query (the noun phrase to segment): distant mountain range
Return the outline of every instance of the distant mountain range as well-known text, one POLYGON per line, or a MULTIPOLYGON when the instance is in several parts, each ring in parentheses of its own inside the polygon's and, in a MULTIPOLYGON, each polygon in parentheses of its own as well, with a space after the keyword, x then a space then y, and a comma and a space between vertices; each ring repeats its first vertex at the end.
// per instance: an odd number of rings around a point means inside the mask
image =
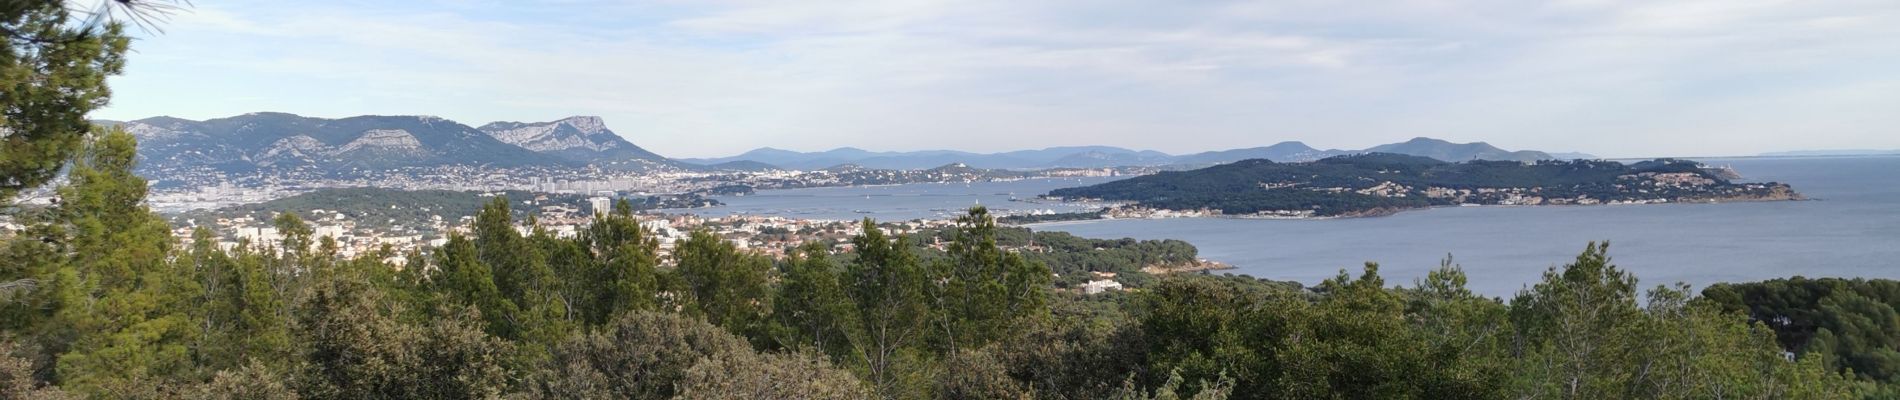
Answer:
POLYGON ((1281 162, 1311 161, 1341 155, 1375 152, 1412 155, 1452 162, 1476 160, 1523 161, 1578 158, 1593 159, 1597 157, 1581 153, 1559 153, 1555 155, 1537 151, 1507 151, 1483 142, 1457 143, 1421 137, 1404 142, 1382 145, 1363 150, 1316 149, 1298 141, 1283 142, 1269 146, 1173 155, 1151 150, 1135 150, 1106 146, 1059 147, 988 154, 945 150, 901 152, 875 152, 849 147, 817 152, 801 152, 764 147, 731 157, 686 159, 680 161, 705 165, 746 162, 803 170, 821 169, 843 164, 884 169, 923 169, 958 162, 981 168, 1032 169, 1067 167, 1151 166, 1174 165, 1204 166, 1250 159, 1265 159, 1281 162))
POLYGON ((956 164, 985 169, 1094 168, 1132 166, 1204 166, 1250 159, 1266 159, 1278 162, 1309 161, 1340 155, 1379 152, 1414 155, 1448 161, 1489 160, 1531 161, 1558 158, 1595 158, 1580 154, 1555 155, 1536 151, 1507 151, 1485 143, 1454 143, 1425 137, 1361 150, 1317 149, 1300 142, 1284 142, 1268 146, 1178 155, 1108 146, 1074 146, 992 153, 945 150, 882 152, 846 147, 817 153, 764 148, 731 157, 675 160, 645 150, 612 131, 600 117, 578 116, 544 122, 492 122, 475 127, 438 117, 420 116, 361 116, 333 119, 300 116, 286 113, 263 112, 199 121, 162 116, 124 122, 99 120, 99 124, 120 125, 140 139, 141 169, 151 172, 210 171, 241 173, 296 170, 300 173, 334 174, 399 168, 452 166, 497 167, 597 168, 630 171, 665 169, 755 171, 779 169, 816 170, 838 167, 903 170, 921 170, 956 164))
POLYGON ((848 147, 819 152, 801 152, 771 148, 761 148, 731 157, 680 160, 703 165, 718 165, 736 162, 748 162, 799 170, 816 170, 849 164, 866 168, 911 170, 932 168, 950 164, 961 163, 984 168, 1029 169, 1035 168, 1131 166, 1168 164, 1172 156, 1154 151, 1139 151, 1107 146, 1075 146, 987 154, 948 150, 936 150, 901 152, 876 152, 848 147))
POLYGON ((141 170, 166 171, 205 168, 228 172, 243 172, 304 167, 322 171, 461 165, 509 167, 524 166, 596 166, 609 168, 638 169, 683 165, 635 146, 608 129, 598 117, 573 117, 551 122, 495 122, 476 128, 438 117, 420 116, 365 116, 331 119, 265 112, 198 121, 169 117, 157 117, 124 122, 98 121, 103 124, 122 126, 140 140, 141 170))
POLYGON ((1533 161, 1553 159, 1552 154, 1536 151, 1506 151, 1483 142, 1465 143, 1453 143, 1442 140, 1420 137, 1405 142, 1375 146, 1364 151, 1368 153, 1386 153, 1411 155, 1431 158, 1443 161, 1458 162, 1477 160, 1517 161, 1533 161))

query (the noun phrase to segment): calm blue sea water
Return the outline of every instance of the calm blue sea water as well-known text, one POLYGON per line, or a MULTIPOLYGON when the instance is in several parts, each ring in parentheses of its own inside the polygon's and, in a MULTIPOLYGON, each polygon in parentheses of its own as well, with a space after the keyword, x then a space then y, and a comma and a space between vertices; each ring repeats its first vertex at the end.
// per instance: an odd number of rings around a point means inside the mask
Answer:
MULTIPOLYGON (((1198 246, 1203 257, 1236 265, 1237 273, 1314 284, 1346 268, 1356 273, 1363 262, 1378 261, 1389 284, 1410 284, 1450 253, 1468 272, 1472 289, 1490 296, 1508 296, 1537 279, 1546 267, 1566 263, 1591 240, 1610 240, 1614 263, 1637 274, 1644 287, 1681 281, 1700 287, 1715 282, 1760 280, 1795 275, 1900 278, 1900 157, 1850 157, 1846 158, 1710 159, 1709 164, 1730 164, 1749 179, 1781 181, 1818 200, 1802 202, 1564 207, 1466 207, 1423 210, 1376 218, 1329 220, 1166 219, 1097 221, 1037 225, 1036 230, 1060 230, 1095 238, 1183 239, 1198 246)), ((719 198, 729 206, 695 211, 710 215, 744 213, 808 218, 901 220, 946 215, 978 202, 996 208, 1073 210, 1056 205, 1008 202, 1011 197, 1030 198, 1055 188, 1105 182, 1108 178, 945 184, 765 191, 753 196, 719 198)))
POLYGON ((960 213, 974 205, 982 204, 994 212, 1009 211, 1046 210, 1057 212, 1083 211, 1091 208, 1061 203, 1031 203, 1011 201, 1012 198, 1030 199, 1054 189, 1089 185, 1110 181, 1117 178, 1053 178, 1003 182, 920 184, 884 186, 817 188, 760 191, 753 195, 716 197, 725 206, 685 210, 707 216, 722 216, 735 214, 772 215, 806 219, 855 220, 867 217, 882 221, 901 221, 922 218, 936 218, 960 213))
POLYGON ((1558 207, 1458 207, 1405 212, 1390 217, 1332 220, 1260 220, 1210 219, 1128 220, 1043 225, 1037 229, 1062 230, 1089 237, 1177 238, 1196 244, 1203 257, 1237 265, 1236 273, 1315 284, 1347 267, 1356 273, 1363 262, 1379 262, 1388 283, 1409 285, 1450 253, 1469 275, 1471 288, 1483 294, 1507 297, 1540 278, 1545 268, 1567 262, 1593 240, 1610 240, 1613 262, 1637 275, 1643 287, 1686 281, 1698 288, 1717 282, 1751 281, 1791 276, 1900 278, 1900 157, 1857 157, 1849 158, 1713 159, 1705 162, 1731 165, 1749 180, 1780 181, 1817 200, 1800 202, 1558 207))

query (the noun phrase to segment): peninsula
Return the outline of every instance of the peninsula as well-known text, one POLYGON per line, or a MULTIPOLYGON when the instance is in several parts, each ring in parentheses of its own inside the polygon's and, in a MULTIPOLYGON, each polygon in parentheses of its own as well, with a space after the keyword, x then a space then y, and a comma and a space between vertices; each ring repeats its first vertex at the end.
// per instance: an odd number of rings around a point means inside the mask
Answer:
POLYGON ((1447 162, 1424 157, 1385 153, 1372 153, 1333 157, 1310 162, 1282 163, 1257 158, 1189 171, 1171 171, 1090 186, 1052 190, 1045 198, 1063 200, 1094 200, 1122 202, 1126 205, 1074 217, 1228 216, 1274 218, 1350 217, 1387 215, 1402 210, 1439 206, 1476 205, 1572 205, 1799 200, 1804 198, 1785 184, 1770 182, 1734 182, 1732 172, 1685 160, 1661 159, 1631 163, 1595 160, 1497 161, 1447 162))

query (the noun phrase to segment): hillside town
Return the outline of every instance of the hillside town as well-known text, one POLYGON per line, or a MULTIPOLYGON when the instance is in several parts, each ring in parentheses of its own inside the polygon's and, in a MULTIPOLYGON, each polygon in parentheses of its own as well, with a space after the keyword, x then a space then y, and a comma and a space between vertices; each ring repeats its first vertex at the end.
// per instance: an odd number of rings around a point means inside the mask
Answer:
POLYGON ((175 212, 261 202, 327 188, 373 187, 408 190, 488 191, 517 190, 556 194, 587 194, 607 191, 639 196, 659 194, 707 193, 798 188, 925 183, 956 183, 1009 181, 1034 178, 1127 176, 1154 173, 1154 167, 1058 168, 1030 171, 1016 171, 973 168, 959 164, 924 170, 896 170, 857 168, 814 170, 711 171, 678 169, 660 169, 637 171, 594 168, 504 167, 479 168, 464 166, 411 167, 336 175, 302 168, 248 173, 198 170, 151 173, 154 184, 148 201, 159 212, 175 212))
MULTIPOLYGON (((669 252, 677 242, 700 230, 711 232, 741 248, 780 258, 807 242, 833 243, 835 252, 849 251, 848 238, 862 233, 862 226, 856 221, 787 218, 778 216, 744 215, 706 217, 689 213, 661 211, 636 214, 642 227, 656 236, 663 254, 669 252)), ((388 248, 398 255, 389 262, 399 263, 401 254, 442 246, 451 234, 468 234, 474 218, 470 216, 446 218, 436 214, 425 226, 389 226, 369 223, 335 210, 314 209, 299 217, 313 230, 313 237, 332 237, 341 256, 352 257, 388 248)), ((231 234, 217 239, 217 247, 228 250, 246 244, 281 243, 283 235, 270 218, 245 216, 201 221, 194 220, 174 228, 173 234, 188 245, 193 241, 192 232, 200 227, 231 234)), ((533 217, 534 225, 518 224, 515 228, 525 236, 541 231, 560 238, 573 237, 595 220, 595 214, 612 212, 612 199, 603 196, 589 197, 586 207, 555 205, 541 207, 533 217)), ((905 234, 927 229, 940 229, 955 225, 951 219, 920 219, 908 221, 881 222, 880 227, 894 234, 905 234)))

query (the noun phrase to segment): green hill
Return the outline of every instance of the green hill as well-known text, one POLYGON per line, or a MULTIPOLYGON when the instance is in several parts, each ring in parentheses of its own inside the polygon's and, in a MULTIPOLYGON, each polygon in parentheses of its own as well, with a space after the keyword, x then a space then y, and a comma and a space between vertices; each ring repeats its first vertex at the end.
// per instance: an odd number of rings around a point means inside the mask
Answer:
POLYGON ((1259 158, 1195 170, 1167 172, 1085 187, 1054 190, 1048 196, 1135 202, 1145 208, 1184 210, 1212 209, 1231 215, 1266 214, 1285 216, 1346 216, 1371 215, 1412 208, 1466 204, 1536 205, 1551 204, 1593 204, 1617 202, 1653 203, 1658 202, 1799 199, 1786 185, 1774 183, 1732 183, 1690 161, 1663 159, 1630 164, 1607 161, 1478 161, 1451 163, 1425 157, 1383 153, 1330 157, 1309 163, 1277 163, 1259 158))

